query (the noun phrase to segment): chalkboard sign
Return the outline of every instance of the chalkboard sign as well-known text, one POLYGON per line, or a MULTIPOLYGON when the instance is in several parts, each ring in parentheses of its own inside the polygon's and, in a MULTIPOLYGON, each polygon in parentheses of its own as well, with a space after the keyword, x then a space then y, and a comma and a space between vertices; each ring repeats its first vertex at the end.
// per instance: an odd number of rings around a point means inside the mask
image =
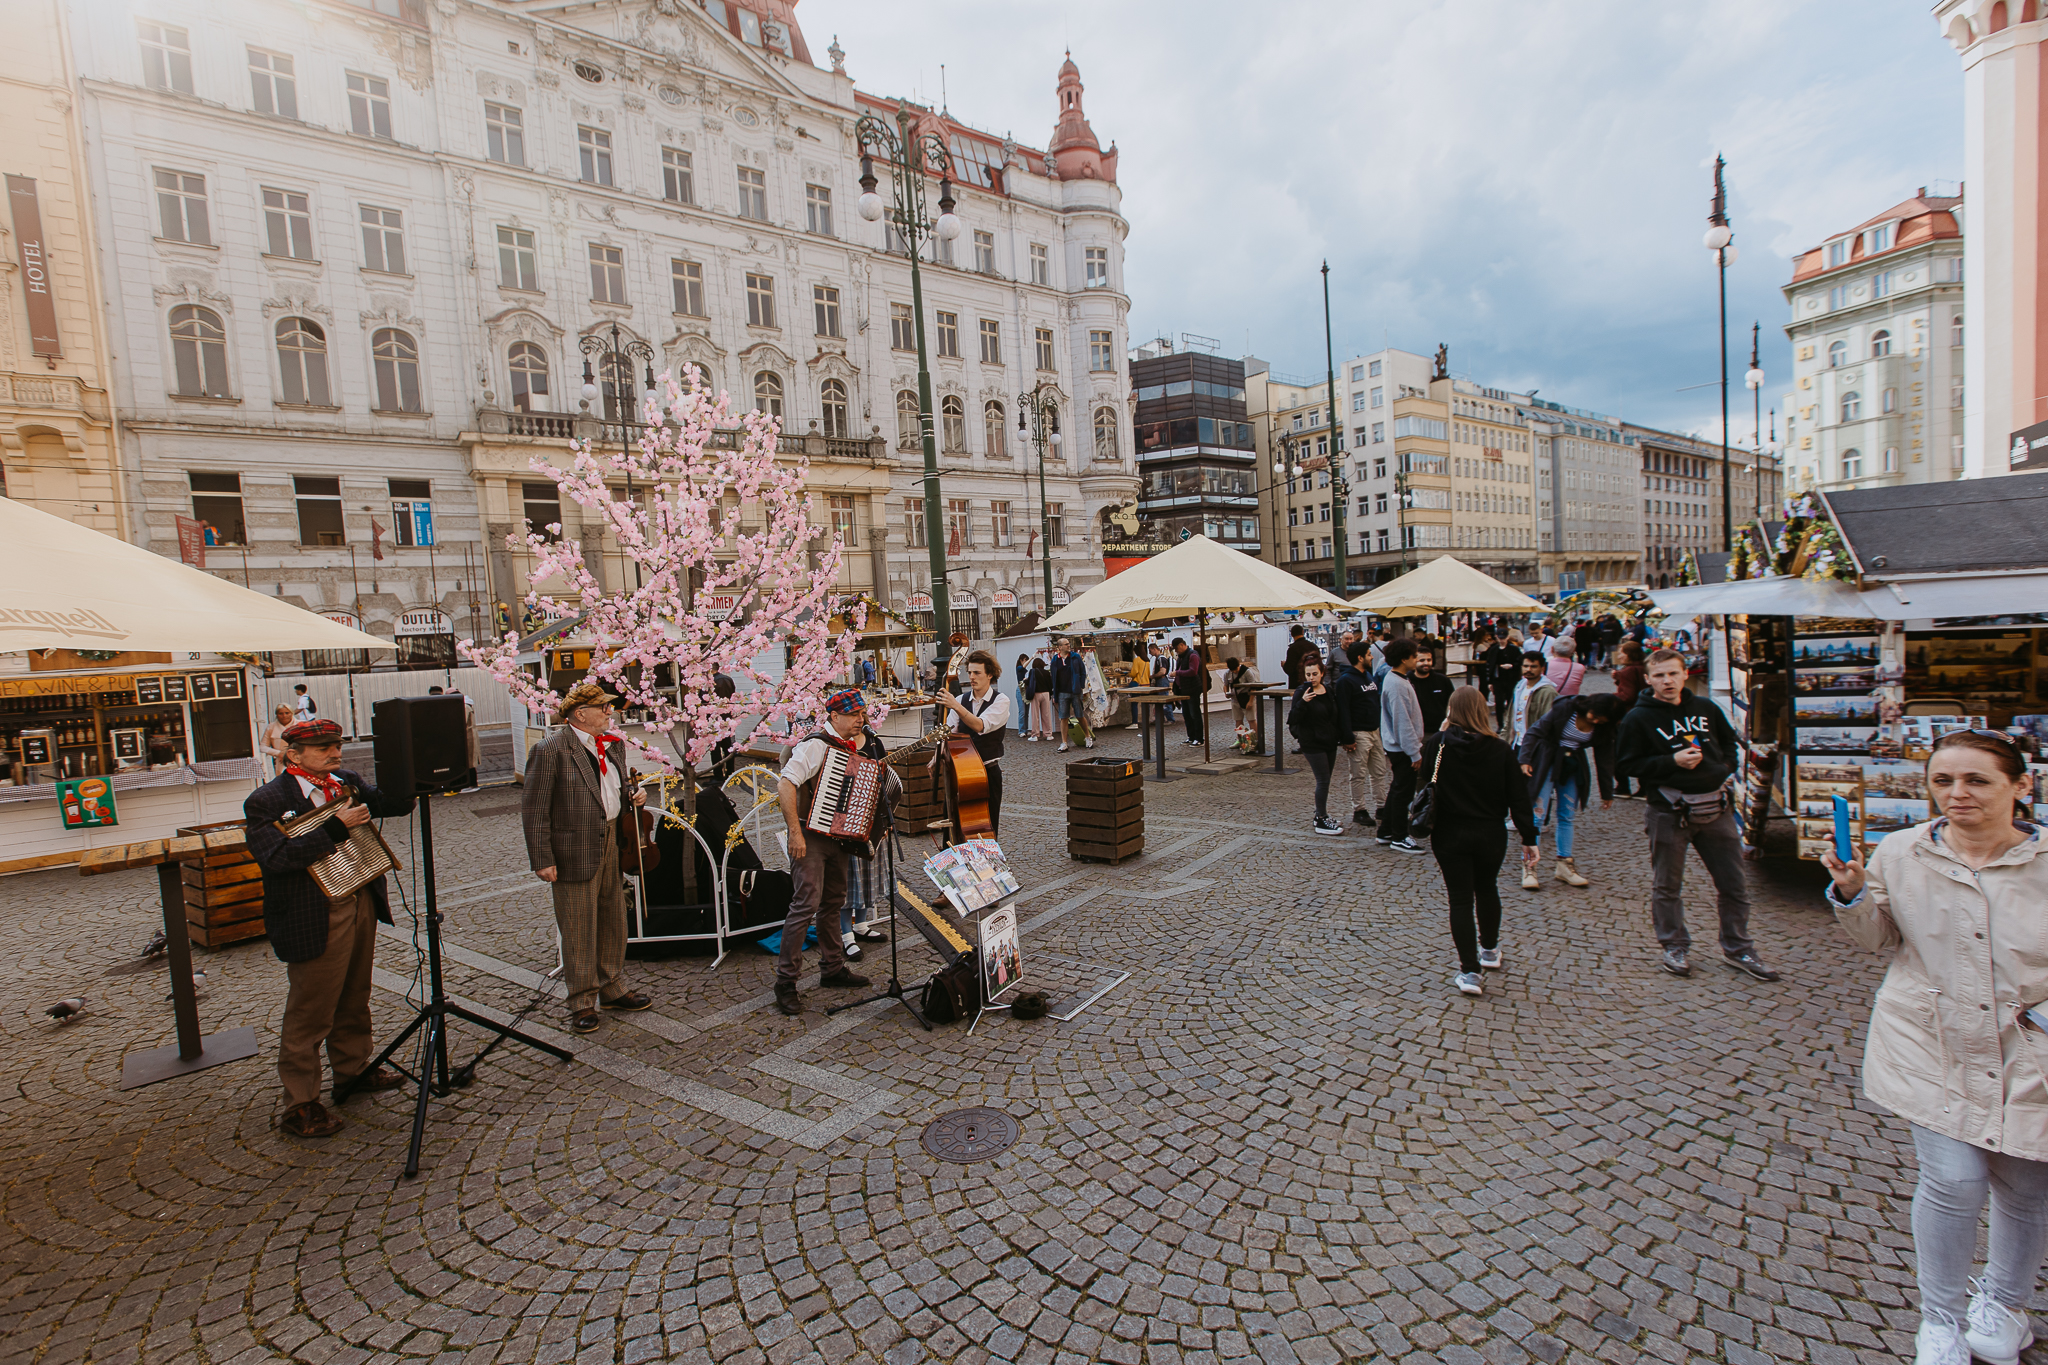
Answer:
POLYGON ((51 737, 46 733, 23 733, 20 737, 21 762, 29 766, 48 765, 53 762, 51 737))
POLYGON ((136 679, 137 704, 160 704, 163 700, 163 679, 159 677, 146 677, 136 679))
POLYGON ((214 677, 209 673, 190 674, 187 679, 191 698, 196 701, 201 700, 210 700, 214 698, 214 677))
POLYGON ((143 747, 144 731, 137 728, 125 728, 111 731, 114 757, 120 761, 137 761, 143 758, 143 747))
POLYGON ((241 697, 241 674, 234 672, 221 672, 213 675, 216 697, 223 699, 232 699, 241 697))
POLYGON ((162 700, 166 702, 182 702, 187 699, 185 678, 181 676, 163 676, 161 680, 163 688, 162 700))

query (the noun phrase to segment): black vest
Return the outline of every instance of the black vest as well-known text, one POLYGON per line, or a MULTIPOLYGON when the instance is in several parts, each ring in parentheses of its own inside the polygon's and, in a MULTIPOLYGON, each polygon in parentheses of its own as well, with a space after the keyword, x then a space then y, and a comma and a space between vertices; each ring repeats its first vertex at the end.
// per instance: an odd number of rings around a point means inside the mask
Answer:
MULTIPOLYGON (((985 762, 1002 757, 1004 752, 1004 736, 1008 727, 985 730, 978 733, 961 724, 959 730, 972 739, 978 755, 985 762)), ((979 716, 999 699, 999 688, 992 684, 987 701, 978 708, 970 690, 960 697, 961 704, 969 711, 979 716)))

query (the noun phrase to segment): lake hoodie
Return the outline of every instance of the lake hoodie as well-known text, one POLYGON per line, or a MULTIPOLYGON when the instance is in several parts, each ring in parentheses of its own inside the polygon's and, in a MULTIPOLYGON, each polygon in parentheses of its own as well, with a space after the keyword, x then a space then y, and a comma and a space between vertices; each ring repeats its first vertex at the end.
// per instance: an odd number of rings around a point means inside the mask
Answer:
POLYGON ((1676 704, 1663 703, 1645 686, 1617 726, 1615 761, 1620 774, 1641 780, 1653 805, 1669 807, 1656 793, 1661 786, 1686 794, 1706 794, 1721 788, 1733 771, 1739 742, 1723 711, 1711 701, 1685 693, 1676 704), (1681 768, 1672 757, 1684 749, 1689 737, 1698 740, 1704 760, 1695 768, 1681 768))

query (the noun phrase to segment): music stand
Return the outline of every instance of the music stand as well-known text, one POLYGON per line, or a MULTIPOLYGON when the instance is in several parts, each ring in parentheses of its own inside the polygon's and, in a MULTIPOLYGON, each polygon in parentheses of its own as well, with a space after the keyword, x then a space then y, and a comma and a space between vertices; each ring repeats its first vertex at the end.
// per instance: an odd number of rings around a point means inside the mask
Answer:
POLYGON ((403 1031, 351 1081, 335 1087, 334 1098, 337 1105, 345 1101, 362 1078, 389 1062, 398 1049, 417 1031, 425 1027, 417 1076, 394 1062, 392 1068, 418 1086, 411 1136, 404 1173, 409 1178, 418 1174, 430 1094, 445 1097, 452 1089, 467 1087, 474 1079, 475 1069, 503 1040, 511 1039, 566 1062, 574 1059, 570 1052, 448 1001, 444 990, 431 827, 431 795, 422 792, 419 796, 420 858, 424 873, 429 982, 429 997, 403 1031), (495 1037, 464 1067, 451 1073, 447 1052, 446 1020, 451 1015, 475 1024, 495 1037))
POLYGON ((932 1031, 933 1027, 906 993, 900 979, 899 950, 902 922, 898 917, 896 859, 897 837, 892 828, 888 836, 887 869, 888 897, 891 908, 891 965, 888 985, 880 991, 860 999, 828 1007, 825 1012, 828 1016, 880 1000, 893 999, 911 1013, 926 1032, 932 1031))

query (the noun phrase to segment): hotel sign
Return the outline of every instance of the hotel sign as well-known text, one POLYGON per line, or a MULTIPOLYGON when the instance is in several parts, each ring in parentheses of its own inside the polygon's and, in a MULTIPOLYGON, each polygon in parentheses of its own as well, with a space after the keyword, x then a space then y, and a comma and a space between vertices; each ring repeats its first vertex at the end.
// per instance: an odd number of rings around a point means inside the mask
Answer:
POLYGON ((39 357, 56 358, 62 355, 40 216, 37 182, 32 178, 7 174, 5 179, 26 299, 33 354, 39 357))

